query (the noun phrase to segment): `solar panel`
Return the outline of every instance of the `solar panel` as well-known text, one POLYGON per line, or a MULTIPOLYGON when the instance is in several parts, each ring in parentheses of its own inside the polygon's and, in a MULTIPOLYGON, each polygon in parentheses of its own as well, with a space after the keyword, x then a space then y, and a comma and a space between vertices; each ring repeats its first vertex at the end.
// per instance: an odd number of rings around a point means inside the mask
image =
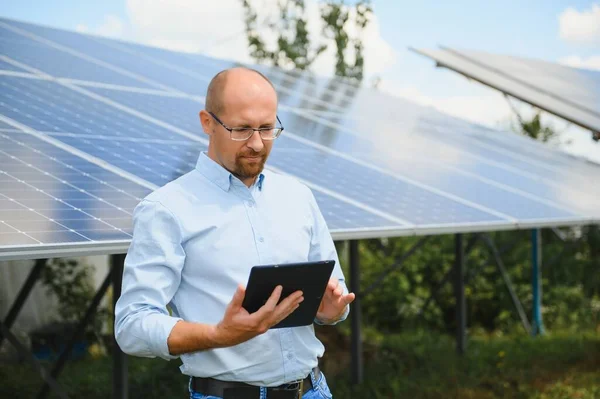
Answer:
MULTIPOLYGON (((127 243, 131 232, 131 211, 145 194, 194 168, 199 151, 205 151, 208 142, 198 119, 208 81, 216 72, 235 63, 73 33, 0 19, 0 142, 2 151, 0 203, 0 258, 20 245, 24 248, 56 246, 66 254, 73 248, 114 242, 127 243)), ((582 171, 597 172, 600 168, 538 145, 530 140, 480 127, 369 89, 361 89, 339 79, 325 79, 306 74, 259 66, 277 87, 280 98, 280 115, 286 130, 276 142, 267 166, 274 171, 293 175, 308 185, 313 191, 329 227, 336 239, 502 229, 539 226, 589 223, 599 219, 593 199, 600 194, 593 184, 582 184, 582 171)))
MULTIPOLYGON (((411 204, 412 191, 396 179, 403 171, 416 165, 418 158, 405 160, 394 156, 396 164, 392 170, 398 172, 396 177, 383 176, 381 180, 373 179, 372 174, 380 175, 353 162, 325 152, 314 146, 295 140, 288 140, 295 132, 310 131, 310 127, 301 116, 284 111, 280 114, 286 122, 286 129, 291 132, 281 137, 271 158, 271 164, 285 171, 327 187, 332 187, 335 191, 356 199, 360 198, 371 206, 377 201, 377 207, 406 220, 406 215, 419 206, 431 209, 431 220, 427 220, 426 212, 419 210, 408 216, 411 223, 424 224, 436 223, 441 224, 456 222, 461 219, 472 221, 499 220, 497 216, 491 218, 484 212, 475 212, 472 219, 468 219, 468 214, 474 210, 467 206, 457 206, 452 199, 441 198, 435 193, 429 203, 425 199, 432 193, 420 188, 415 188, 415 196, 419 196, 420 200, 411 204), (335 178, 344 175, 344 170, 347 175, 360 182, 356 185, 344 179, 335 178), (318 174, 320 168, 331 171, 327 174, 318 174), (328 159, 333 159, 328 164, 320 161, 328 159), (390 198, 389 203, 380 199, 390 198), (444 217, 435 213, 441 212, 444 217), (326 176, 332 176, 328 181, 326 176)), ((199 104, 191 100, 103 89, 89 89, 116 102, 153 115, 160 114, 178 128, 191 130, 197 128, 199 122, 197 115, 199 104)), ((537 205, 536 210, 529 218, 551 217, 560 218, 577 215, 542 203, 533 204, 531 199, 500 192, 498 188, 491 187, 489 191, 489 204, 482 204, 508 214, 508 209, 513 210, 514 217, 526 217, 525 213, 530 206, 537 205)), ((330 141, 327 147, 353 154, 358 149, 367 155, 357 155, 376 165, 381 152, 374 148, 371 141, 346 135, 339 143, 330 141)), ((481 203, 485 198, 472 190, 477 181, 463 175, 463 185, 457 188, 453 187, 447 193, 460 188, 463 199, 475 195, 472 200, 481 203)), ((448 170, 441 179, 437 170, 430 171, 431 167, 426 164, 422 166, 426 175, 416 178, 422 182, 433 183, 433 186, 439 186, 447 181, 448 170)), ((325 140, 337 133, 330 128, 328 132, 321 132, 320 136, 325 140)))
POLYGON ((537 60, 491 54, 482 52, 459 50, 444 48, 440 50, 414 50, 433 59, 440 65, 456 71, 466 76, 540 108, 590 130, 600 131, 600 72, 589 70, 578 69, 537 60))
POLYGON ((462 50, 455 52, 475 63, 479 63, 495 70, 499 73, 506 74, 523 85, 532 87, 543 92, 549 93, 600 116, 600 73, 592 70, 574 68, 545 61, 498 55, 477 51, 468 51, 462 50))
POLYGON ((0 133, 0 259, 17 246, 22 250, 34 251, 58 245, 68 244, 75 247, 84 243, 91 244, 98 242, 127 242, 131 237, 131 211, 137 202, 151 191, 147 188, 136 184, 53 145, 26 133, 0 133))

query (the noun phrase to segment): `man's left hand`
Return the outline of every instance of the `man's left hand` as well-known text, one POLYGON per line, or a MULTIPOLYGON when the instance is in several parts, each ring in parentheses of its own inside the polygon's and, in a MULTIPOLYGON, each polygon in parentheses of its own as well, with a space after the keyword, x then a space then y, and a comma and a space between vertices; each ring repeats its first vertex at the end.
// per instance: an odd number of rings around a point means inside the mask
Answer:
POLYGON ((342 317, 348 305, 355 299, 355 293, 343 294, 343 287, 339 285, 339 280, 335 279, 330 279, 316 315, 317 319, 324 324, 330 324, 335 322, 342 317))

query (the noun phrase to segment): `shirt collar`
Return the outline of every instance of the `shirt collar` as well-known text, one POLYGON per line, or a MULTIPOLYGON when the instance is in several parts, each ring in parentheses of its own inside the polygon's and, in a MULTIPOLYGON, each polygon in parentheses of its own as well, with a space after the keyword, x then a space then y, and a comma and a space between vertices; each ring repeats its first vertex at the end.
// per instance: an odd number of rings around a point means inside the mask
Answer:
MULTIPOLYGON (((210 158, 205 151, 201 153, 197 160, 196 169, 208 179, 225 191, 229 191, 231 184, 231 179, 236 179, 230 172, 210 158)), ((262 188, 265 174, 261 173, 256 180, 255 184, 260 191, 262 188)))

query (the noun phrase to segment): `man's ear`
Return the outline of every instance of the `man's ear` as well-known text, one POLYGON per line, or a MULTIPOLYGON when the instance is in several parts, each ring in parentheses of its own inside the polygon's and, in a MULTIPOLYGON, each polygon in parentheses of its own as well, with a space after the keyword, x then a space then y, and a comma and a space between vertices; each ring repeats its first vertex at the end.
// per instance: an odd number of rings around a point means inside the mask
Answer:
POLYGON ((210 136, 212 133, 213 123, 212 125, 213 120, 210 114, 205 110, 200 110, 199 115, 200 120, 204 133, 210 136))

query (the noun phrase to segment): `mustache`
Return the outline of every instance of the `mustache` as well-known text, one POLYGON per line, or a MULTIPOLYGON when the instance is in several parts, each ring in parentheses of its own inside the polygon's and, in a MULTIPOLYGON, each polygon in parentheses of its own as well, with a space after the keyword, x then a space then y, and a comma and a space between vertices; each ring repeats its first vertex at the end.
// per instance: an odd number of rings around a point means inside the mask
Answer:
POLYGON ((259 157, 259 156, 264 158, 266 155, 266 151, 257 152, 253 151, 246 151, 248 152, 240 153, 239 152, 238 157, 259 157))

